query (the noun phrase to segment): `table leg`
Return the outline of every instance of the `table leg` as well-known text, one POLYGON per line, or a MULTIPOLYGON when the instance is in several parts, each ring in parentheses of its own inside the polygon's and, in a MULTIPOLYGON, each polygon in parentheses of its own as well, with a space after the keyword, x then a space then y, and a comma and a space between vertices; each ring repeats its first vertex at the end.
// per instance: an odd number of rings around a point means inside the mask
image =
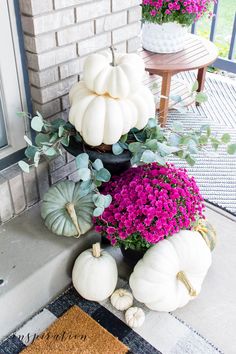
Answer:
MULTIPOLYGON (((198 88, 197 92, 199 92, 203 91, 204 87, 206 74, 207 68, 208 67, 203 67, 205 68, 200 68, 198 71, 197 79, 198 83, 198 88)), ((196 103, 196 105, 200 105, 200 103, 196 103)))
POLYGON ((167 120, 168 109, 169 99, 171 80, 171 73, 164 73, 162 77, 162 82, 161 95, 166 97, 168 98, 162 98, 160 99, 159 118, 159 122, 163 128, 166 124, 167 120))

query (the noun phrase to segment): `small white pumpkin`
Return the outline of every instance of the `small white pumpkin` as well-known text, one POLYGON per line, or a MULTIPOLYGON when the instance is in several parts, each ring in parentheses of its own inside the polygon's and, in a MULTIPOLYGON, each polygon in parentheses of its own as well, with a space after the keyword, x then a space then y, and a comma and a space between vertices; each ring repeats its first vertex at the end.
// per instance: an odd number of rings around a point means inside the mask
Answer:
POLYGON ((111 299, 111 304, 118 310, 122 311, 126 310, 133 305, 133 297, 130 291, 129 291, 125 289, 118 289, 112 294, 111 299))
POLYGON ((113 293, 117 283, 118 275, 117 267, 116 263, 114 259, 109 253, 105 251, 100 249, 100 243, 95 243, 97 244, 93 244, 92 249, 89 249, 81 253, 76 260, 73 268, 72 275, 72 281, 75 288, 81 296, 88 300, 95 301, 102 301, 106 299, 113 293))
POLYGON ((128 132, 133 128, 142 129, 147 124, 148 119, 155 116, 155 105, 153 95, 149 89, 144 86, 135 94, 126 99, 114 99, 109 96, 99 96, 86 88, 84 82, 82 81, 75 84, 70 91, 69 97, 71 104, 71 108, 69 114, 69 120, 71 124, 75 126, 76 130, 80 133, 86 143, 91 146, 98 146, 103 143, 109 145, 111 145, 119 141, 120 137, 128 132))
POLYGON ((141 327, 145 320, 145 316, 144 312, 141 308, 137 307, 130 307, 125 313, 125 318, 126 322, 130 327, 135 328, 141 327))
POLYGON ((111 47, 111 51, 107 51, 90 55, 86 58, 83 69, 83 78, 87 87, 99 95, 103 95, 107 94, 114 98, 124 98, 138 90, 144 76, 145 70, 143 59, 138 55, 133 53, 129 54, 114 53, 114 49, 111 47))
POLYGON ((191 300, 195 298, 199 293, 204 279, 211 264, 212 259, 211 252, 203 238, 198 232, 186 230, 182 230, 177 234, 170 237, 158 243, 149 249, 135 267, 133 272, 130 277, 129 283, 135 298, 146 305, 149 309, 160 311, 172 311, 187 304, 191 300))

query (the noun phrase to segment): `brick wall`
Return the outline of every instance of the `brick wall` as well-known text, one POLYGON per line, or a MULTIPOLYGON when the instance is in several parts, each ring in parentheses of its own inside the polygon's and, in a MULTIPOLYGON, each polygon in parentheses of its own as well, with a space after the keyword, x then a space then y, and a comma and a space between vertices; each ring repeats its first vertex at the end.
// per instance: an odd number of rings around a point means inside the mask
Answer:
MULTIPOLYGON (((31 95, 34 110, 40 111, 45 118, 52 119, 56 117, 67 119, 69 105, 68 94, 70 87, 79 79, 83 66, 84 60, 88 54, 105 49, 112 44, 119 50, 125 52, 135 52, 140 46, 139 38, 141 13, 140 0, 25 0, 20 0, 21 17, 28 68, 31 95)), ((12 166, 4 171, 0 172, 0 223, 5 222, 39 201, 50 185, 66 178, 76 180, 76 173, 75 162, 69 154, 65 153, 62 157, 58 158, 48 165, 45 161, 28 175, 21 172, 17 165, 12 166)))

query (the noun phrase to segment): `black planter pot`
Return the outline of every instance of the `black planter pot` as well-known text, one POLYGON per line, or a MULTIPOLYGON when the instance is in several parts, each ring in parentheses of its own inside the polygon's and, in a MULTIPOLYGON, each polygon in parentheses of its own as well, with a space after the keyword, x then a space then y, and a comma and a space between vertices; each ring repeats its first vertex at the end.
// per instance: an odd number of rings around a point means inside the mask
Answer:
POLYGON ((126 247, 122 246, 120 248, 125 262, 132 268, 136 265, 139 260, 143 257, 146 251, 146 250, 141 251, 129 249, 130 248, 126 249, 124 248, 126 247))
POLYGON ((100 159, 101 159, 105 168, 108 169, 112 176, 113 175, 118 175, 131 167, 130 161, 131 155, 129 151, 125 150, 122 154, 118 155, 115 155, 111 152, 101 152, 94 149, 90 148, 82 143, 76 141, 74 137, 71 137, 69 146, 64 148, 72 155, 75 156, 75 157, 84 152, 85 152, 89 155, 90 159, 92 162, 99 158, 100 159))

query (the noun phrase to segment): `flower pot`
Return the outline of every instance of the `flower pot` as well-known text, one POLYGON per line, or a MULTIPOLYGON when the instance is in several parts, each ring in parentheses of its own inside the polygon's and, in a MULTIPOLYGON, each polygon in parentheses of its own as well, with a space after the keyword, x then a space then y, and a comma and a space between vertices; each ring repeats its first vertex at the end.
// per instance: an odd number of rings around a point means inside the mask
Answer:
POLYGON ((185 42, 185 38, 188 31, 188 27, 183 26, 176 22, 168 22, 161 25, 153 23, 149 23, 145 22, 142 27, 142 42, 143 48, 149 51, 157 53, 175 53, 180 51, 184 49, 185 42))
POLYGON ((143 257, 146 251, 146 250, 139 251, 137 250, 133 250, 129 248, 127 250, 122 244, 120 248, 125 262, 132 268, 136 265, 139 260, 143 257))
POLYGON ((96 159, 101 159, 105 168, 108 169, 112 176, 113 175, 118 175, 131 167, 130 161, 131 157, 130 151, 126 150, 121 154, 119 155, 114 155, 112 152, 108 151, 102 152, 100 151, 83 144, 84 143, 77 142, 74 137, 71 137, 69 146, 64 148, 68 151, 68 152, 74 156, 78 156, 80 154, 85 152, 89 155, 90 159, 93 163, 96 159))

